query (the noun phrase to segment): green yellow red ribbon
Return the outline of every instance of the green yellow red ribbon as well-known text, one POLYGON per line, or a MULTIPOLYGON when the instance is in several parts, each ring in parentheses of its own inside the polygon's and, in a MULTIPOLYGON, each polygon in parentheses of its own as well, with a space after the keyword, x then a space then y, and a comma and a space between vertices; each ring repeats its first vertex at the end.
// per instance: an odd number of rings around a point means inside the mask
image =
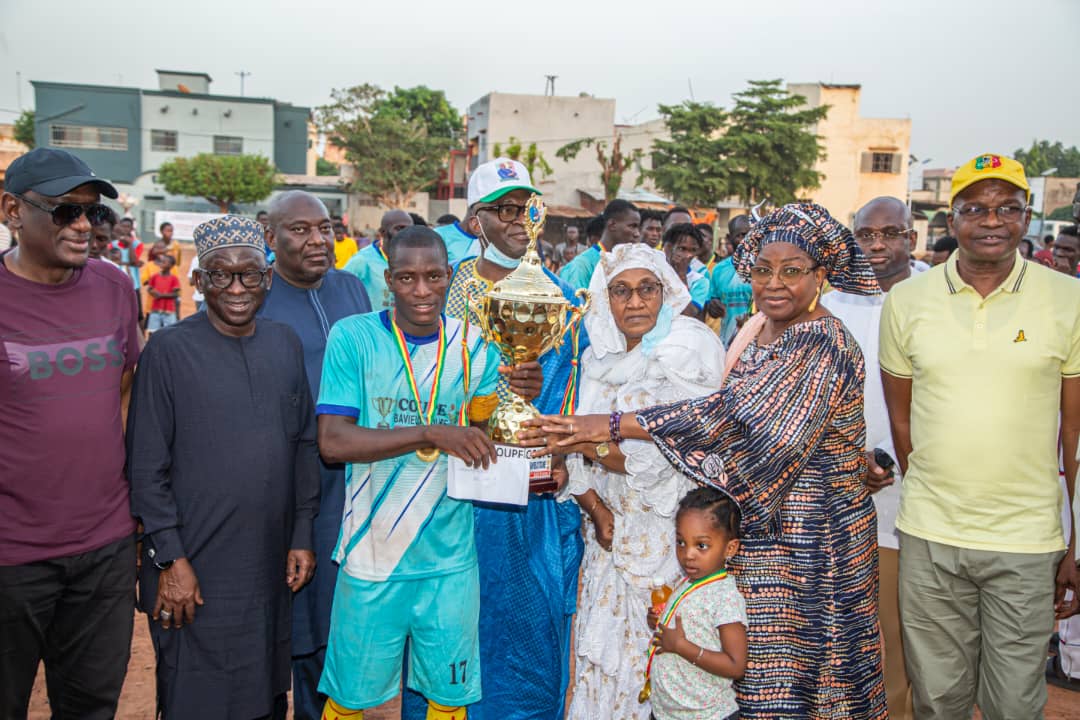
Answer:
MULTIPOLYGON (((728 576, 726 568, 707 576, 698 581, 690 583, 674 600, 669 602, 665 611, 658 623, 666 628, 683 600, 694 591, 724 579, 728 576)), ((654 657, 659 646, 654 644, 650 647, 645 674, 646 686, 650 684, 651 668, 654 657)))
POLYGON ((437 406, 437 399, 445 364, 447 345, 445 335, 445 325, 441 318, 439 322, 438 354, 426 411, 421 403, 419 389, 415 373, 408 350, 403 332, 397 324, 392 313, 390 319, 392 330, 398 350, 406 369, 409 387, 416 402, 418 414, 423 424, 431 425, 437 406))

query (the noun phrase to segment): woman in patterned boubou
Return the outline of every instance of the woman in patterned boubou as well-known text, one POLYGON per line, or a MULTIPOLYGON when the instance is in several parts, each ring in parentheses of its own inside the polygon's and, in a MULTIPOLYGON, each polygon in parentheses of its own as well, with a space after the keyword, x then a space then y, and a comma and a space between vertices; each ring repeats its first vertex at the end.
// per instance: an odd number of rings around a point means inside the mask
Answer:
POLYGON ((651 439, 673 465, 695 481, 724 490, 740 507, 742 547, 729 566, 747 603, 749 655, 745 677, 735 685, 742 718, 874 719, 887 717, 877 615, 876 515, 865 485, 863 398, 864 364, 860 349, 841 323, 817 303, 825 281, 845 292, 870 295, 879 292, 874 274, 851 234, 820 206, 805 203, 783 206, 757 223, 735 253, 736 272, 751 283, 757 309, 727 352, 729 373, 721 391, 699 399, 662 405, 633 413, 541 418, 536 425, 548 434, 549 447, 630 439, 651 439))
MULTIPOLYGON (((650 704, 639 703, 651 633, 646 617, 654 578, 672 585, 681 574, 673 543, 674 517, 681 499, 695 483, 669 463, 651 441, 632 441, 619 445, 590 443, 570 450, 567 462, 570 478, 565 493, 572 495, 592 522, 582 566, 581 595, 574 627, 575 673, 569 717, 575 720, 649 720, 650 704)), ((712 393, 721 386, 724 352, 718 337, 703 324, 680 314, 691 301, 688 291, 662 253, 643 244, 623 244, 603 254, 590 281, 592 305, 584 320, 591 344, 583 355, 579 409, 588 414, 627 411, 712 393)), ((543 444, 544 434, 534 435, 543 444)))

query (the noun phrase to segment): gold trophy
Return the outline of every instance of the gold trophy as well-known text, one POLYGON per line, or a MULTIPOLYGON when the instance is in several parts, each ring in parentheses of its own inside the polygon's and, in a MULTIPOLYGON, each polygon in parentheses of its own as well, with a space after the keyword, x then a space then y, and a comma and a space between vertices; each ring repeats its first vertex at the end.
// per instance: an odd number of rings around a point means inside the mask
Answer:
MULTIPOLYGON (((575 294, 583 302, 576 307, 565 298, 559 286, 544 274, 537 248, 539 236, 545 223, 547 210, 538 195, 533 194, 526 205, 524 224, 530 242, 518 267, 481 296, 478 306, 479 324, 486 340, 497 345, 506 366, 536 360, 550 349, 559 349, 563 344, 565 332, 581 320, 590 303, 589 291, 582 289, 575 294)), ((509 398, 501 399, 488 422, 488 434, 497 443, 518 445, 517 433, 526 421, 541 415, 536 407, 519 395, 510 392, 509 398)), ((550 470, 550 457, 546 473, 531 472, 529 490, 535 493, 550 492, 556 489, 550 470)))

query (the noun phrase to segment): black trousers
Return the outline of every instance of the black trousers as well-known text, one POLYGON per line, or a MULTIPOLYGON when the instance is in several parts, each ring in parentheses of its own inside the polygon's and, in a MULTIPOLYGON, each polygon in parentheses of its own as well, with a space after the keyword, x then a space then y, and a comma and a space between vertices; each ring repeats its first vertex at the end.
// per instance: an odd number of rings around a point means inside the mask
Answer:
POLYGON ((23 720, 27 715, 29 702, 39 663, 44 659, 48 695, 53 720, 90 720, 113 718, 127 669, 132 636, 135 589, 135 541, 130 536, 99 549, 78 555, 14 566, 0 566, 0 720, 23 720))
POLYGON ((318 692, 317 688, 324 667, 326 647, 322 647, 314 653, 302 656, 292 656, 293 700, 293 710, 295 720, 320 720, 327 697, 318 692))

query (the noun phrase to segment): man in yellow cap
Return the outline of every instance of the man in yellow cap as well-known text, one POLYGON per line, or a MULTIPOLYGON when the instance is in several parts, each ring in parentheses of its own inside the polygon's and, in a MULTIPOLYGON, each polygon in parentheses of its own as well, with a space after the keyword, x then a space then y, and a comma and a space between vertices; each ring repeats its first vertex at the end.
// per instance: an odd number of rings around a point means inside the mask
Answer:
POLYGON ((1017 249, 1030 221, 1029 188, 1022 164, 1001 155, 983 154, 966 163, 953 177, 948 228, 960 247, 946 262, 895 286, 886 298, 882 312, 879 358, 895 449, 903 478, 897 525, 900 534, 899 599, 906 664, 912 687, 914 715, 921 720, 970 717, 974 702, 990 718, 1041 718, 1046 698, 1044 671, 1047 643, 1055 618, 1073 613, 1077 601, 1065 602, 1065 590, 1077 588, 1077 568, 1072 561, 1074 540, 1062 522, 1058 459, 1059 420, 1069 499, 1073 494, 1080 420, 1080 283, 1020 256, 1017 249))

